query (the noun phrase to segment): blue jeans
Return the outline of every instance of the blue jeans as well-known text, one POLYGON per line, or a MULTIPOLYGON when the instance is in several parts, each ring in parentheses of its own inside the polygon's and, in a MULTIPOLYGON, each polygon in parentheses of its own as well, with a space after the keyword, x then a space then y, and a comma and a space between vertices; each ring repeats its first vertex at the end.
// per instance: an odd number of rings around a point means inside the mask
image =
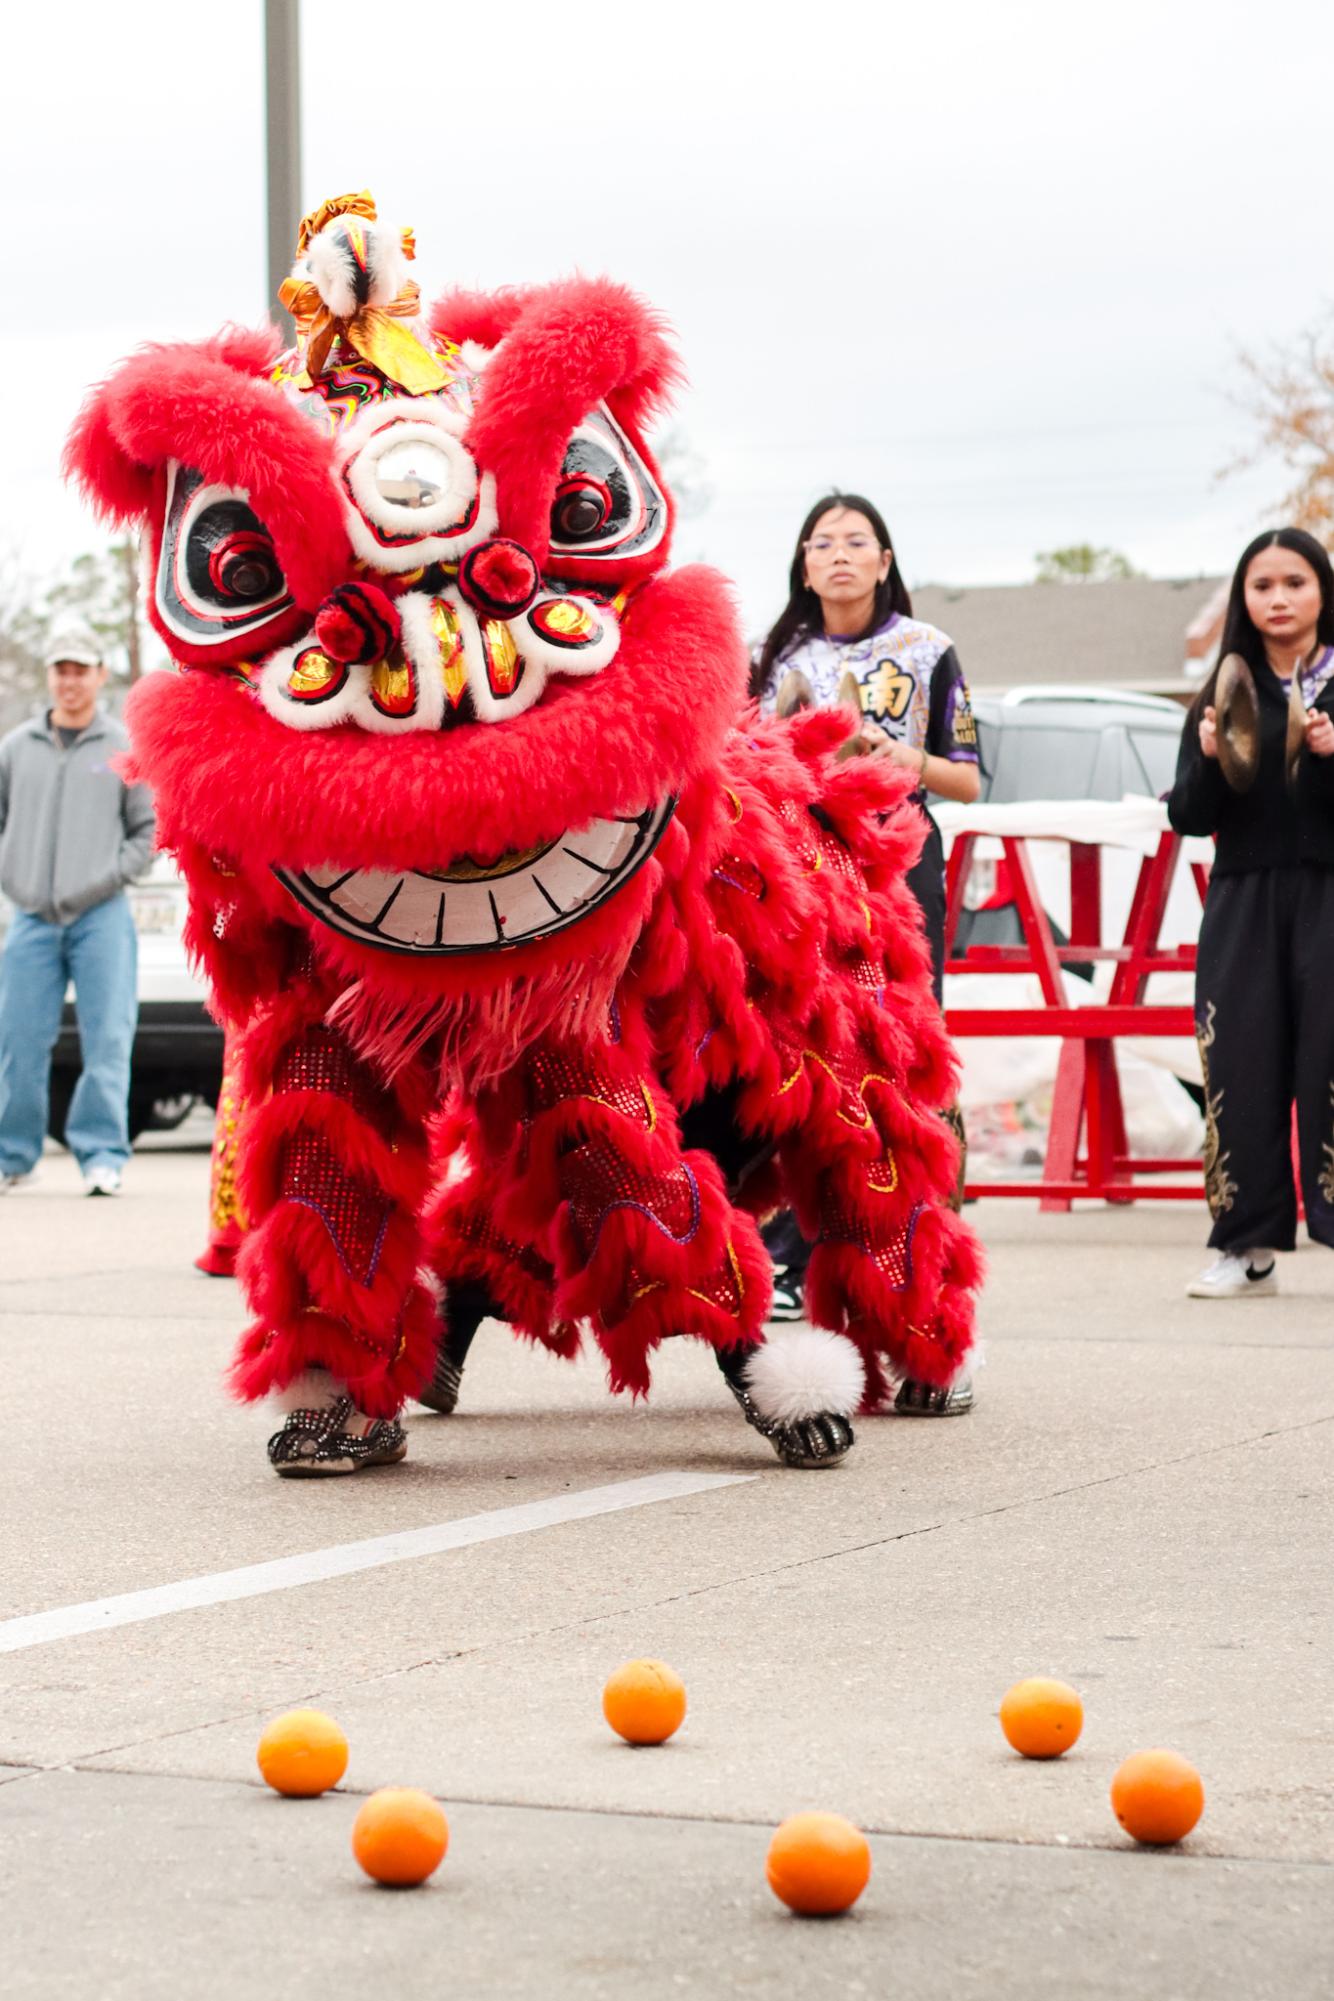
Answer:
POLYGON ((73 980, 83 1064, 66 1121, 66 1142, 82 1168, 123 1166, 130 1154, 127 1117, 131 1053, 137 1017, 137 940, 127 898, 119 893, 66 924, 49 923, 26 912, 15 912, 0 961, 0 1172, 12 1174, 31 1171, 41 1153, 47 1128, 51 1055, 58 1034, 66 986, 73 980))

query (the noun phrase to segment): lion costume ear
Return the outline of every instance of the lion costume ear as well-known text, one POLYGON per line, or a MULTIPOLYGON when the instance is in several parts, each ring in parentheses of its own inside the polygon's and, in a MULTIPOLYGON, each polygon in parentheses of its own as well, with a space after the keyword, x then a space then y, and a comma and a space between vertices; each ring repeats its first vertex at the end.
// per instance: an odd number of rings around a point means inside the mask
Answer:
POLYGON ((315 607, 346 574, 352 558, 333 472, 333 443, 327 434, 313 424, 267 379, 281 343, 275 330, 232 329, 205 343, 144 347, 88 395, 67 441, 62 466, 98 513, 111 524, 149 528, 156 544, 160 539, 168 466, 174 461, 223 486, 242 490, 272 536, 296 602, 315 607))
MULTIPOLYGON (((480 465, 495 476, 502 529, 543 562, 549 552, 551 508, 567 445, 575 428, 605 403, 642 452, 641 428, 667 401, 684 377, 661 318, 629 289, 606 280, 575 279, 545 287, 489 295, 456 293, 439 300, 430 317, 435 332, 491 350, 483 367, 477 407, 466 440, 480 465)), ((655 565, 665 559, 665 542, 655 556, 655 565)))

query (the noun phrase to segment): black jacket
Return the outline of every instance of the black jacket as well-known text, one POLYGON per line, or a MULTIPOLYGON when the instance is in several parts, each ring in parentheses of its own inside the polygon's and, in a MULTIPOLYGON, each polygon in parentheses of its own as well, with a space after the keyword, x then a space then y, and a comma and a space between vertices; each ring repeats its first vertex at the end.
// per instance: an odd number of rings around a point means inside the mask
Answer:
MULTIPOLYGON (((1175 781, 1166 801, 1171 826, 1181 834, 1217 836, 1217 851, 1213 872, 1221 876, 1266 868, 1290 868, 1308 864, 1334 869, 1334 757, 1321 758, 1302 751, 1297 786, 1290 792, 1284 777, 1288 700, 1285 685, 1268 669, 1255 674, 1262 745, 1258 773, 1250 791, 1239 795, 1229 787, 1217 760, 1206 759, 1199 747, 1197 720, 1188 718, 1183 731, 1175 781)), ((1321 689, 1313 707, 1334 716, 1334 679, 1321 689)))

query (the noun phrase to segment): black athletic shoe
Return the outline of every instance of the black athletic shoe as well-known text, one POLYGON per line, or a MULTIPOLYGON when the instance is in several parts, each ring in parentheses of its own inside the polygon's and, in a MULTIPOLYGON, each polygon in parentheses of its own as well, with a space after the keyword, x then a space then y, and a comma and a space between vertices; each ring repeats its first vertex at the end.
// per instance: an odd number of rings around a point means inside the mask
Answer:
POLYGON ((800 1322, 805 1318, 804 1295, 801 1281, 793 1276, 785 1267, 775 1266, 772 1298, 768 1316, 769 1322, 800 1322))

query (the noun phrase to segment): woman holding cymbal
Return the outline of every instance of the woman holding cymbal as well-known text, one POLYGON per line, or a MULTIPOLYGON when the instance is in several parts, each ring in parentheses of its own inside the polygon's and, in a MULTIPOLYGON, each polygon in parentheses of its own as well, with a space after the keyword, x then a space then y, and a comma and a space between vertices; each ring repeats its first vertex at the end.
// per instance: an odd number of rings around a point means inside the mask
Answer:
POLYGON ((1168 814, 1179 833, 1216 836, 1217 847, 1199 937, 1195 1007, 1206 1103, 1205 1174, 1215 1260, 1186 1290, 1195 1298, 1235 1298, 1276 1292, 1275 1252, 1294 1249, 1297 1211, 1291 1148, 1292 1105, 1296 1103, 1300 1182, 1310 1236, 1334 1249, 1334 571, 1320 542, 1301 529, 1285 528, 1259 535, 1243 552, 1232 581, 1218 663, 1188 711, 1168 814))

